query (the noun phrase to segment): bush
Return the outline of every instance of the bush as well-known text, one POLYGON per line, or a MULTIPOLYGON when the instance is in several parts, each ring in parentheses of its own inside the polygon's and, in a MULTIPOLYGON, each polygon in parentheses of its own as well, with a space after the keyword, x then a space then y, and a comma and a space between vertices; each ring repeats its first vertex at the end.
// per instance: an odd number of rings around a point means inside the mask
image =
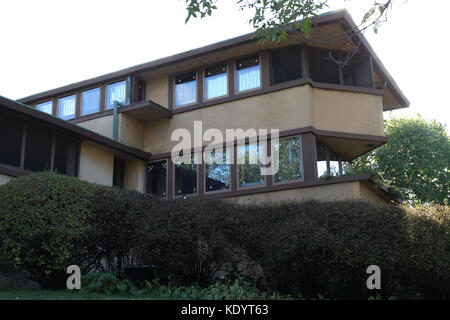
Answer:
POLYGON ((86 270, 84 262, 87 254, 86 241, 91 228, 87 223, 91 210, 94 185, 81 181, 75 178, 57 175, 52 173, 37 173, 10 181, 5 185, 0 186, 0 269, 1 273, 17 272, 21 273, 27 278, 39 282, 42 288, 54 288, 64 286, 66 277, 65 271, 68 266, 75 263, 86 270))
POLYGON ((90 293, 103 293, 108 295, 115 294, 121 294, 125 293, 133 295, 137 295, 138 291, 135 285, 131 281, 127 279, 121 280, 116 276, 112 273, 108 272, 95 272, 87 275, 82 278, 82 289, 90 293))

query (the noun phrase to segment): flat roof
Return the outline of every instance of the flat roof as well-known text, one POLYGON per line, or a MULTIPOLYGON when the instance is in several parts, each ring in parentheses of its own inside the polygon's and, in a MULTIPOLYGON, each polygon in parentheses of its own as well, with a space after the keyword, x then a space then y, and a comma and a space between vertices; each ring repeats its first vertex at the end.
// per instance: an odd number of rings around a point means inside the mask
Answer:
MULTIPOLYGON (((102 82, 111 81, 127 76, 134 75, 191 59, 251 42, 258 41, 252 37, 254 33, 249 33, 244 35, 188 51, 152 61, 134 66, 93 78, 46 91, 31 95, 17 100, 24 103, 42 99, 52 96, 94 85, 102 82)), ((400 104, 400 108, 409 106, 409 102, 370 45, 363 35, 359 32, 353 31, 351 35, 357 38, 361 41, 361 47, 368 51, 373 58, 374 68, 377 72, 386 82, 388 87, 400 104)), ((357 30, 359 29, 346 9, 336 11, 325 13, 312 19, 312 23, 317 25, 334 22, 340 22, 345 24, 352 30, 357 30)))
POLYGON ((143 160, 149 160, 151 156, 151 153, 145 152, 137 148, 132 147, 128 145, 97 133, 77 125, 38 110, 25 104, 0 96, 0 109, 5 108, 15 113, 20 114, 38 121, 46 125, 64 130, 82 138, 124 153, 143 160))

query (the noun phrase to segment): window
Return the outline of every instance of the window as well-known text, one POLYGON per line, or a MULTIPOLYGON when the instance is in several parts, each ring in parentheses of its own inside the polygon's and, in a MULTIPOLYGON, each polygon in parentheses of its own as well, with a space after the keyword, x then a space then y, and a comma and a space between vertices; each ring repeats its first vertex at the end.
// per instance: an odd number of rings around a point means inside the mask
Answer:
POLYGON ((100 88, 96 88, 85 91, 82 92, 81 114, 82 116, 91 114, 99 111, 100 97, 100 88))
POLYGON ((175 165, 175 196, 188 195, 197 193, 197 164, 194 163, 194 155, 190 155, 188 156, 184 156, 182 161, 176 164, 175 165))
POLYGON ((302 179, 302 164, 301 145, 300 136, 290 138, 280 139, 278 143, 273 143, 274 152, 278 152, 279 157, 279 168, 278 172, 274 176, 274 182, 286 182, 298 180, 302 179))
POLYGON ((64 174, 70 176, 76 176, 77 166, 78 144, 75 140, 70 138, 66 136, 56 135, 55 140, 55 148, 54 169, 57 173, 64 174))
POLYGON ((119 82, 118 82, 107 85, 106 89, 107 93, 106 98, 106 109, 112 109, 117 102, 120 105, 125 105, 126 103, 126 81, 121 81, 119 82))
POLYGON ((20 122, 6 116, 2 114, 0 118, 0 163, 9 165, 17 167, 20 167, 21 150, 22 146, 23 126, 20 122))
POLYGON ((197 93, 196 76, 196 72, 192 72, 181 75, 175 77, 175 106, 177 107, 194 103, 197 101, 197 93))
POLYGON ((297 46, 285 48, 272 52, 271 58, 272 70, 272 83, 275 84, 296 79, 301 78, 302 73, 301 66, 301 51, 300 47, 297 46))
POLYGON ((226 190, 230 189, 230 165, 229 150, 216 151, 216 150, 210 153, 207 157, 205 165, 206 177, 206 192, 226 190))
POLYGON ((261 171, 262 165, 260 159, 263 155, 264 149, 263 145, 259 143, 250 144, 239 146, 237 150, 238 171, 239 181, 239 187, 247 187, 263 185, 264 183, 264 176, 261 175, 261 171))
POLYGON ((75 111, 76 97, 75 95, 71 95, 63 98, 60 98, 58 104, 58 117, 62 119, 67 120, 71 119, 75 117, 75 111))
POLYGON ((345 175, 349 175, 353 173, 352 165, 351 162, 347 161, 342 161, 342 174, 345 175))
POLYGON ((48 114, 52 114, 52 112, 53 104, 51 100, 49 101, 37 104, 36 107, 39 110, 48 114))
POLYGON ((321 143, 322 142, 317 141, 316 145, 317 153, 317 169, 318 177, 320 178, 328 175, 327 162, 327 154, 326 156, 327 151, 326 146, 321 143))
POLYGON ((344 84, 350 86, 372 88, 372 70, 370 62, 370 58, 356 54, 351 58, 348 64, 343 67, 343 72, 344 84))
POLYGON ((339 176, 340 174, 340 160, 339 156, 328 148, 329 156, 329 164, 330 170, 329 174, 332 176, 339 176))
POLYGON ((308 52, 309 61, 310 73, 312 80, 318 82, 336 84, 340 84, 339 66, 331 57, 338 60, 337 54, 334 52, 329 50, 315 49, 309 49, 308 52))
POLYGON ((259 88, 261 85, 260 71, 259 58, 258 56, 251 57, 239 60, 236 63, 236 86, 237 92, 240 92, 257 88, 259 88))
POLYGON ((159 161, 148 164, 147 171, 147 184, 146 188, 147 192, 155 196, 160 197, 165 197, 167 196, 166 192, 167 188, 167 170, 168 164, 167 160, 162 160, 164 161, 159 161))
POLYGON ((26 148, 25 155, 25 161, 24 166, 26 170, 35 171, 42 171, 51 169, 51 161, 52 139, 52 134, 44 129, 40 127, 31 126, 27 126, 26 148))
POLYGON ((210 99, 227 95, 228 91, 228 82, 226 66, 225 64, 214 67, 205 70, 205 98, 210 99))
POLYGON ((124 188, 125 167, 125 163, 120 159, 115 157, 114 159, 113 176, 113 186, 120 188, 124 188))

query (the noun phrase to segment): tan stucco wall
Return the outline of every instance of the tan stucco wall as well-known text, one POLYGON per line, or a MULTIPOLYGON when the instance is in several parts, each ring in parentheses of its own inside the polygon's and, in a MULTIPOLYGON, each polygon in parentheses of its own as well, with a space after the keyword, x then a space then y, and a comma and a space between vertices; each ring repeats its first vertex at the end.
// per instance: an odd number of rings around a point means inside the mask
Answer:
POLYGON ((125 162, 125 174, 124 181, 126 189, 135 190, 141 192, 145 192, 146 170, 146 165, 144 161, 140 160, 129 160, 125 162))
POLYGON ((350 182, 301 188, 248 195, 229 198, 229 200, 240 204, 257 203, 263 203, 289 200, 293 201, 316 200, 320 201, 361 200, 376 204, 385 204, 388 202, 380 197, 373 188, 374 187, 364 182, 356 181, 354 182, 350 182))
POLYGON ((144 150, 156 154, 170 152, 172 148, 178 143, 170 141, 172 132, 178 128, 184 128, 189 130, 193 139, 193 129, 195 120, 201 120, 203 123, 203 132, 210 128, 216 128, 221 130, 225 138, 225 129, 234 129, 241 128, 245 130, 250 128, 261 129, 274 129, 287 130, 307 126, 311 124, 312 120, 311 101, 310 97, 311 89, 309 86, 302 86, 248 98, 182 113, 176 114, 170 119, 163 119, 155 121, 147 122, 144 129, 144 150))
POLYGON ((146 82, 145 91, 145 100, 151 100, 163 106, 164 107, 168 108, 168 103, 169 79, 167 75, 162 77, 155 78, 146 82))
POLYGON ((144 126, 142 122, 135 118, 122 113, 119 116, 119 140, 124 143, 136 148, 143 149, 144 145, 144 126))
POLYGON ((317 129, 352 133, 384 136, 383 109, 382 96, 367 94, 312 88, 313 112, 313 126, 317 129))
POLYGON ((89 142, 82 142, 80 150, 79 179, 100 184, 110 186, 112 186, 113 182, 114 155, 112 152, 105 149, 99 145, 89 142))
POLYGON ((111 138, 113 137, 113 115, 103 117, 94 119, 78 123, 76 124, 78 125, 95 132, 108 137, 111 138))
POLYGON ((359 199, 359 190, 358 186, 359 182, 346 182, 348 183, 343 183, 309 187, 286 190, 262 193, 258 194, 229 198, 231 200, 242 204, 246 203, 259 202, 263 203, 268 202, 292 200, 293 201, 315 200, 326 201, 359 199))
POLYGON ((12 179, 14 178, 12 177, 7 175, 1 174, 0 175, 0 185, 5 184, 8 182, 12 179))

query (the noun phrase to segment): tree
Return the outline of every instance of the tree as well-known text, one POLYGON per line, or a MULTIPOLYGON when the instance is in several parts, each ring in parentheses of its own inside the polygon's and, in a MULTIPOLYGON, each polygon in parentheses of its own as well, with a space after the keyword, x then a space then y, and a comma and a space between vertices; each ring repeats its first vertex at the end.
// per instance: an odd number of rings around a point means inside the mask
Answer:
MULTIPOLYGON (((320 11, 327 7, 328 0, 235 0, 240 10, 252 10, 255 14, 248 22, 255 28, 254 38, 258 38, 261 44, 267 41, 278 42, 286 39, 288 33, 295 31, 303 32, 307 39, 312 29, 311 18, 317 16, 320 11)), ((392 5, 393 0, 374 0, 374 3, 368 8, 358 29, 362 30, 371 27, 377 32, 379 25, 384 21, 386 21, 388 12, 392 5)), ((214 11, 218 9, 217 4, 218 0, 185 0, 187 12, 186 24, 192 17, 197 18, 202 18, 212 15, 214 11)))
POLYGON ((385 130, 389 140, 385 145, 355 160, 354 165, 354 172, 370 172, 379 174, 385 184, 394 188, 398 193, 401 199, 408 201, 414 204, 433 203, 448 205, 448 200, 450 196, 450 138, 444 125, 434 120, 429 122, 418 116, 413 118, 398 119, 394 118, 386 121, 385 130))

